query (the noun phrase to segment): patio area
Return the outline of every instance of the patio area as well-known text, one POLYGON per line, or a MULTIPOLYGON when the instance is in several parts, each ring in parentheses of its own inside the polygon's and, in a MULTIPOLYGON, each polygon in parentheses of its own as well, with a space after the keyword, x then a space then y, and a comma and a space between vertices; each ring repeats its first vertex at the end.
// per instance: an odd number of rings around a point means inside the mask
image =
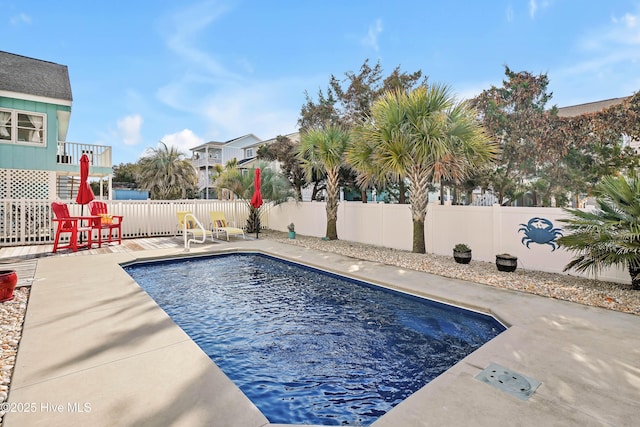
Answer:
POLYGON ((9 404, 30 403, 29 410, 16 406, 3 417, 4 427, 48 425, 137 426, 266 426, 269 422, 186 335, 120 267, 121 263, 167 257, 193 256, 228 251, 258 251, 442 301, 490 312, 509 326, 508 330, 469 356, 379 419, 373 426, 512 425, 603 425, 630 426, 640 410, 640 316, 633 315, 436 275, 319 250, 290 245, 273 239, 241 240, 194 245, 188 255, 183 251, 181 238, 125 240, 123 245, 49 257, 45 246, 0 251, 0 263, 17 266, 23 285, 30 281, 31 293, 8 400, 9 404), (529 400, 522 400, 479 381, 474 377, 493 362, 542 383, 529 400))

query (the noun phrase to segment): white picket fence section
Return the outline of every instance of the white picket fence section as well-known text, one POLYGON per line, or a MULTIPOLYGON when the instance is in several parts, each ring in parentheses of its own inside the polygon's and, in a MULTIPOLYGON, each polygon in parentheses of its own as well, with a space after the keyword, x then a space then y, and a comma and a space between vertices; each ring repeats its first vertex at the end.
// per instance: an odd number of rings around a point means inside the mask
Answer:
MULTIPOLYGON (((147 200, 143 201, 135 200, 104 200, 111 214, 123 216, 122 230, 123 238, 133 238, 163 236, 176 234, 178 228, 177 211, 191 211, 201 223, 210 229, 211 224, 209 211, 222 211, 229 222, 239 227, 244 227, 248 218, 249 208, 246 202, 239 200, 177 200, 165 201, 147 200)), ((55 235, 55 224, 52 220, 51 200, 0 199, 0 246, 15 246, 52 243, 55 235)), ((88 208, 71 201, 62 201, 68 204, 71 215, 78 216, 82 214, 89 215, 88 208)), ((270 205, 265 205, 261 219, 261 228, 268 228, 268 217, 265 213, 270 205)))

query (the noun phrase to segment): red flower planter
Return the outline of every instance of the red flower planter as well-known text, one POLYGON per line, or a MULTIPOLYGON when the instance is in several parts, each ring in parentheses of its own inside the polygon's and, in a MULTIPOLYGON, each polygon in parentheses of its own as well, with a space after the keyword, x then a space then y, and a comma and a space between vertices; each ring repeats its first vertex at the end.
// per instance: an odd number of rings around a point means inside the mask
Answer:
POLYGON ((18 279, 16 272, 13 270, 0 270, 0 302, 4 302, 13 299, 13 292, 16 286, 18 279))

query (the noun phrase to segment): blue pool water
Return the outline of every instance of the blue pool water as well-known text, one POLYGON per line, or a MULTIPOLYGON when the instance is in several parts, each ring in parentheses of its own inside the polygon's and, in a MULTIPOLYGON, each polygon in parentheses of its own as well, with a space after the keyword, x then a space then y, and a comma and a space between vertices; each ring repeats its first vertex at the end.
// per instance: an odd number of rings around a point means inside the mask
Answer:
POLYGON ((505 329, 503 325, 490 316, 403 294, 259 254, 232 254, 185 260, 174 260, 132 265, 124 268, 253 402, 272 423, 334 425, 369 425, 407 397, 505 329))

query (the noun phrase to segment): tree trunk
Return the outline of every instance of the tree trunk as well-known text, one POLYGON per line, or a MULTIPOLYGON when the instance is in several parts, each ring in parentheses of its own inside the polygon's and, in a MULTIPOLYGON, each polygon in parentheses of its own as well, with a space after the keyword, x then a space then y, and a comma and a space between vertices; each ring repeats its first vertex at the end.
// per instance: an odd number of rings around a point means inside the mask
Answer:
POLYGON ((337 229, 337 211, 338 207, 339 177, 339 171, 336 167, 337 170, 327 171, 327 196, 326 207, 327 221, 326 238, 329 240, 338 240, 337 229))
POLYGON ((367 189, 362 189, 361 192, 362 203, 368 203, 367 189))
POLYGON ((635 290, 640 290, 640 267, 637 267, 629 266, 629 272, 631 277, 632 289, 635 290))
POLYGON ((413 253, 426 253, 425 244, 424 225, 427 212, 428 202, 428 190, 429 186, 428 173, 421 169, 417 169, 409 176, 410 182, 409 190, 412 216, 413 226, 413 253))
POLYGON ((249 215, 247 219, 246 227, 247 229, 247 233, 254 233, 256 232, 258 227, 259 227, 259 209, 257 209, 252 206, 250 206, 249 215))
POLYGON ((318 196, 318 194, 320 190, 317 183, 315 183, 313 188, 312 191, 311 199, 312 201, 316 201, 318 196))
POLYGON ((398 204, 407 204, 406 198, 405 195, 406 191, 406 187, 404 181, 400 180, 398 184, 399 195, 398 196, 398 204))
POLYGON ((465 205, 471 205, 473 201, 473 190, 467 190, 466 193, 466 198, 465 205))
POLYGON ((424 221, 414 220, 413 221, 413 246, 412 253, 425 253, 426 249, 424 233, 424 225, 425 225, 424 221))

